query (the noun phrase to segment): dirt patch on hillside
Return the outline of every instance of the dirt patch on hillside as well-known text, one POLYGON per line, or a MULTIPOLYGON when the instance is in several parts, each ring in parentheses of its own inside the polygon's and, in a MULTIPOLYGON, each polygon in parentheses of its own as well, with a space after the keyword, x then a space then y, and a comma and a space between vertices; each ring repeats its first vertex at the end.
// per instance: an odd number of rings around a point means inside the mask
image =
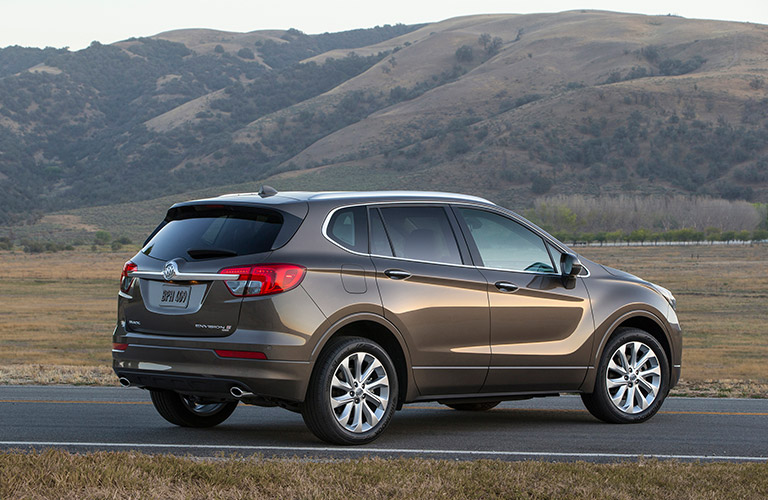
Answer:
POLYGON ((47 215, 42 218, 40 222, 56 225, 68 229, 83 230, 91 232, 95 232, 100 229, 96 226, 91 224, 87 224, 83 222, 80 216, 68 214, 54 214, 50 215, 47 215))

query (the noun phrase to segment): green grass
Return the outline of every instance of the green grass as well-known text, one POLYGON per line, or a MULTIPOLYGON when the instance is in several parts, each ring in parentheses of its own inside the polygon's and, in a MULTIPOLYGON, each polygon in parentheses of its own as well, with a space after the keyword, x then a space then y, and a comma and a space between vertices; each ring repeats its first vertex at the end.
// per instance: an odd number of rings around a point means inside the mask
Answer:
POLYGON ((759 499, 768 497, 768 463, 688 463, 649 461, 611 464, 527 462, 508 462, 484 460, 463 462, 444 460, 368 458, 342 461, 266 460, 260 457, 221 457, 211 460, 127 452, 101 452, 81 455, 50 450, 38 453, 7 452, 0 454, 0 497, 6 500, 26 498, 84 499, 97 498, 139 498, 180 499, 184 498, 251 499, 295 498, 324 500, 358 498, 372 499, 395 498, 453 499, 587 499, 606 498, 631 500, 642 499, 759 499))

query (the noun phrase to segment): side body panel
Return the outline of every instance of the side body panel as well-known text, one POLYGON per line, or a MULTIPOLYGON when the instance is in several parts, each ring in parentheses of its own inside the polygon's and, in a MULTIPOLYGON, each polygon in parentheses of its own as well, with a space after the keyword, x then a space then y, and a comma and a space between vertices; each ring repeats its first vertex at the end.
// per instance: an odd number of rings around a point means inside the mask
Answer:
POLYGON ((491 366, 483 392, 540 392, 577 390, 584 379, 591 359, 594 326, 589 297, 582 278, 571 279, 572 288, 566 288, 560 276, 482 269, 489 283, 488 288, 491 310, 491 366), (519 288, 513 292, 504 292, 493 284, 502 281, 516 284, 519 288))
POLYGON ((490 358, 488 300, 485 281, 480 272, 473 268, 410 261, 380 257, 373 257, 378 285, 384 308, 384 316, 394 324, 403 335, 410 348, 414 379, 421 394, 442 394, 479 391, 486 377, 490 358), (402 271, 411 275, 406 279, 391 279, 384 272, 388 270, 402 271))
POLYGON ((580 388, 581 392, 591 392, 595 381, 595 369, 599 363, 605 345, 616 329, 627 324, 638 324, 647 329, 655 329, 657 334, 661 336, 662 344, 668 347, 672 371, 670 379, 671 386, 675 386, 680 374, 682 351, 682 332, 675 312, 665 299, 641 281, 632 281, 614 277, 598 264, 583 260, 593 274, 585 282, 592 301, 595 324, 595 340, 589 363, 590 369, 584 382, 580 388))

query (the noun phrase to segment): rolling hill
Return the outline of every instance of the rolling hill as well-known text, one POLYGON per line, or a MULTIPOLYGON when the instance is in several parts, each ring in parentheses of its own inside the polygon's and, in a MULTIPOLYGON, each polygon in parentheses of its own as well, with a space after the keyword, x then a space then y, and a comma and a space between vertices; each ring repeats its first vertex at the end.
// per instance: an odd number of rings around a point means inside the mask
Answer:
MULTIPOLYGON (((516 208, 527 207, 541 194, 689 194, 768 202, 768 26, 752 24, 591 11, 573 11, 554 14, 468 16, 421 26, 392 26, 308 36, 296 30, 231 33, 209 30, 178 30, 104 46, 96 43, 81 51, 8 47, 0 53, 0 223, 33 222, 51 212, 116 204, 156 206, 202 192, 208 194, 251 189, 263 179, 279 188, 322 189, 403 188, 451 190, 482 195, 516 208)), ((69 220, 48 216, 46 223, 69 220)))

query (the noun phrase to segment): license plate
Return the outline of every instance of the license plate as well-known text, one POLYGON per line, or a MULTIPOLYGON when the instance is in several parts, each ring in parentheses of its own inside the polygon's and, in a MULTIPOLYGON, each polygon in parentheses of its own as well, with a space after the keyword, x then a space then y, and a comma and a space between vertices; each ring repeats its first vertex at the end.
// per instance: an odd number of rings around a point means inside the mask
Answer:
POLYGON ((160 301, 160 306, 168 307, 187 308, 189 302, 191 287, 189 286, 185 286, 163 285, 160 301))

